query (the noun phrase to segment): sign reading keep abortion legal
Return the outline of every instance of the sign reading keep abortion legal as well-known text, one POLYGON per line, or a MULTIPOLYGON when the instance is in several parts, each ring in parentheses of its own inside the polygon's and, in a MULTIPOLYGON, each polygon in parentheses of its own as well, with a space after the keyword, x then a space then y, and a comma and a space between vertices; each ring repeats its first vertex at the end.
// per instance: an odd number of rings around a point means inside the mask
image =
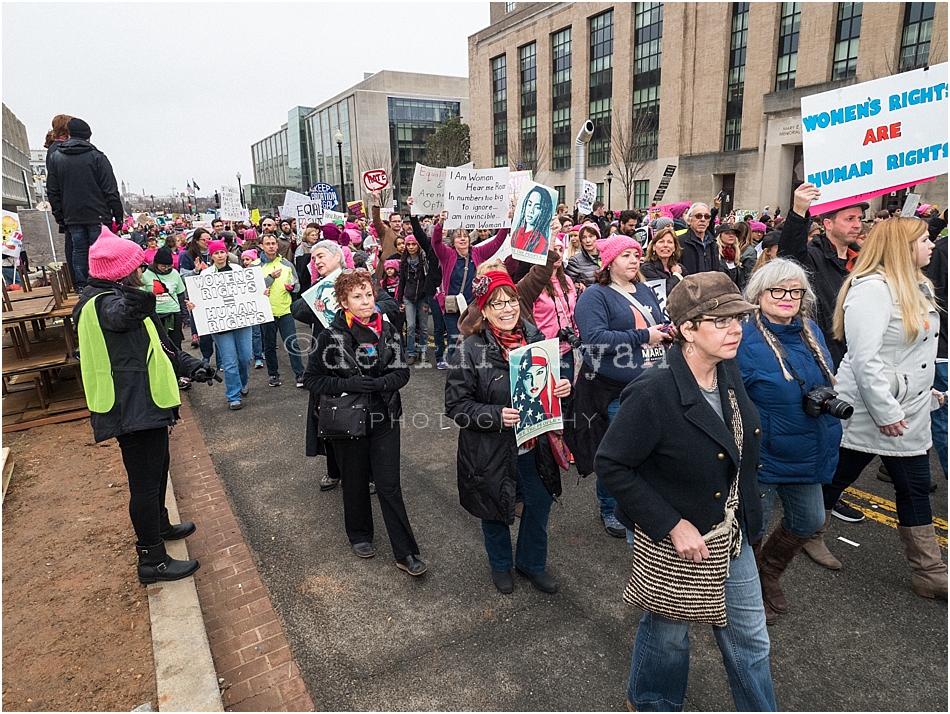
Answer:
POLYGON ((811 207, 812 213, 831 210, 857 200, 864 200, 933 178, 948 171, 948 64, 928 67, 801 98, 804 165, 806 180, 820 188, 822 197, 811 207))

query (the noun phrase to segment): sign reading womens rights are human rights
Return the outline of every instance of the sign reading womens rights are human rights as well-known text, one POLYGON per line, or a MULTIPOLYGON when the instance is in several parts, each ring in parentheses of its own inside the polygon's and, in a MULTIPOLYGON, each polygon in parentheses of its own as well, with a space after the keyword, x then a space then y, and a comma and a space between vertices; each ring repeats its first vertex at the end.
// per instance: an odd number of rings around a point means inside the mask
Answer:
POLYGON ((931 179, 948 171, 948 64, 937 65, 801 98, 805 180, 821 189, 820 201, 811 207, 813 214, 831 210, 931 179))
POLYGON ((444 225, 446 229, 462 228, 467 230, 478 229, 495 229, 508 227, 510 206, 508 192, 509 168, 482 169, 450 168, 446 170, 444 208, 449 213, 444 225))
POLYGON ((196 304, 192 314, 199 334, 213 334, 269 322, 274 319, 269 299, 264 293, 265 288, 264 277, 260 266, 239 269, 232 266, 231 270, 220 272, 207 270, 198 275, 185 277, 189 299, 196 304))

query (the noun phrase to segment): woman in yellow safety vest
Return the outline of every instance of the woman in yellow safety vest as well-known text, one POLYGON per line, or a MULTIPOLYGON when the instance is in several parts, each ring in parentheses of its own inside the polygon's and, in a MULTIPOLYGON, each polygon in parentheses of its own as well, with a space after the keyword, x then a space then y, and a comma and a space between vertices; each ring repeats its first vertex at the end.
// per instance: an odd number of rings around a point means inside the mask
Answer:
POLYGON ((105 228, 89 251, 89 280, 72 315, 78 331, 81 372, 96 443, 115 437, 119 443, 129 480, 130 515, 137 539, 138 577, 143 584, 181 579, 191 575, 200 567, 197 560, 178 561, 167 555, 163 541, 183 539, 196 531, 191 521, 172 526, 164 506, 169 462, 168 428, 176 422, 179 403, 178 376, 211 383, 217 370, 174 347, 155 312, 155 294, 141 290, 145 253, 134 241, 121 239, 105 228))

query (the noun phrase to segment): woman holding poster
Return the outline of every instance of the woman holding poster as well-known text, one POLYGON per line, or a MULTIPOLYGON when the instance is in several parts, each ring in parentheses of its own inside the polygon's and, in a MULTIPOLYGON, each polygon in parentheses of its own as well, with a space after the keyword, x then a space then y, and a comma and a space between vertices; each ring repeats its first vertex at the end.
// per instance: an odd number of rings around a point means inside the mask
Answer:
POLYGON ((561 409, 560 400, 555 397, 556 381, 552 372, 549 357, 546 351, 538 346, 527 349, 520 357, 511 403, 522 413, 518 429, 521 431, 549 420, 561 418, 561 409))
POLYGON ((543 186, 535 184, 523 196, 516 210, 517 219, 513 227, 514 233, 512 244, 513 254, 516 259, 534 263, 542 263, 547 254, 551 233, 551 222, 556 201, 550 190, 543 186))
MULTIPOLYGON (((560 471, 546 433, 518 447, 515 429, 524 415, 512 406, 509 358, 510 351, 544 340, 543 335, 530 323, 522 319, 518 297, 513 281, 505 271, 489 271, 475 282, 473 292, 482 318, 453 356, 445 388, 445 412, 460 426, 457 461, 457 474, 460 502, 467 511, 482 521, 482 530, 494 585, 503 594, 512 593, 514 585, 511 570, 513 563, 510 527, 515 521, 516 490, 519 485, 524 497, 524 506, 518 535, 516 569, 538 589, 547 593, 557 592, 557 581, 546 570, 547 544, 547 523, 553 499, 561 494, 560 471)), ((549 407, 553 414, 556 400, 567 397, 571 391, 571 383, 563 378, 551 387, 549 407)), ((549 386, 540 373, 525 377, 526 392, 535 389, 533 378, 538 377, 541 392, 549 386)))

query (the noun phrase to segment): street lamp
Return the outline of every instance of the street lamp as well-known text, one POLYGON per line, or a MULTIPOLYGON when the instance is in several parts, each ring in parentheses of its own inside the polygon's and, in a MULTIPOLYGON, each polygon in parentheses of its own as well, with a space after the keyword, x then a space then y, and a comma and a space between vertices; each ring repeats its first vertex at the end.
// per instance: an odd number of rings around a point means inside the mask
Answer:
POLYGON ((150 195, 151 201, 151 205, 152 211, 154 211, 155 205, 155 200, 154 195, 150 195))
POLYGON ((236 177, 238 184, 240 200, 242 207, 245 207, 245 203, 244 198, 243 191, 241 183, 241 173, 237 171, 236 177))
POLYGON ((611 184, 613 176, 612 172, 608 168, 608 171, 605 176, 607 184, 607 203, 608 211, 611 215, 611 220, 613 220, 613 214, 611 208, 611 184))
POLYGON ((341 191, 340 195, 342 207, 346 207, 345 184, 343 154, 343 142, 344 138, 341 131, 337 130, 334 137, 338 148, 339 165, 341 177, 341 191))

